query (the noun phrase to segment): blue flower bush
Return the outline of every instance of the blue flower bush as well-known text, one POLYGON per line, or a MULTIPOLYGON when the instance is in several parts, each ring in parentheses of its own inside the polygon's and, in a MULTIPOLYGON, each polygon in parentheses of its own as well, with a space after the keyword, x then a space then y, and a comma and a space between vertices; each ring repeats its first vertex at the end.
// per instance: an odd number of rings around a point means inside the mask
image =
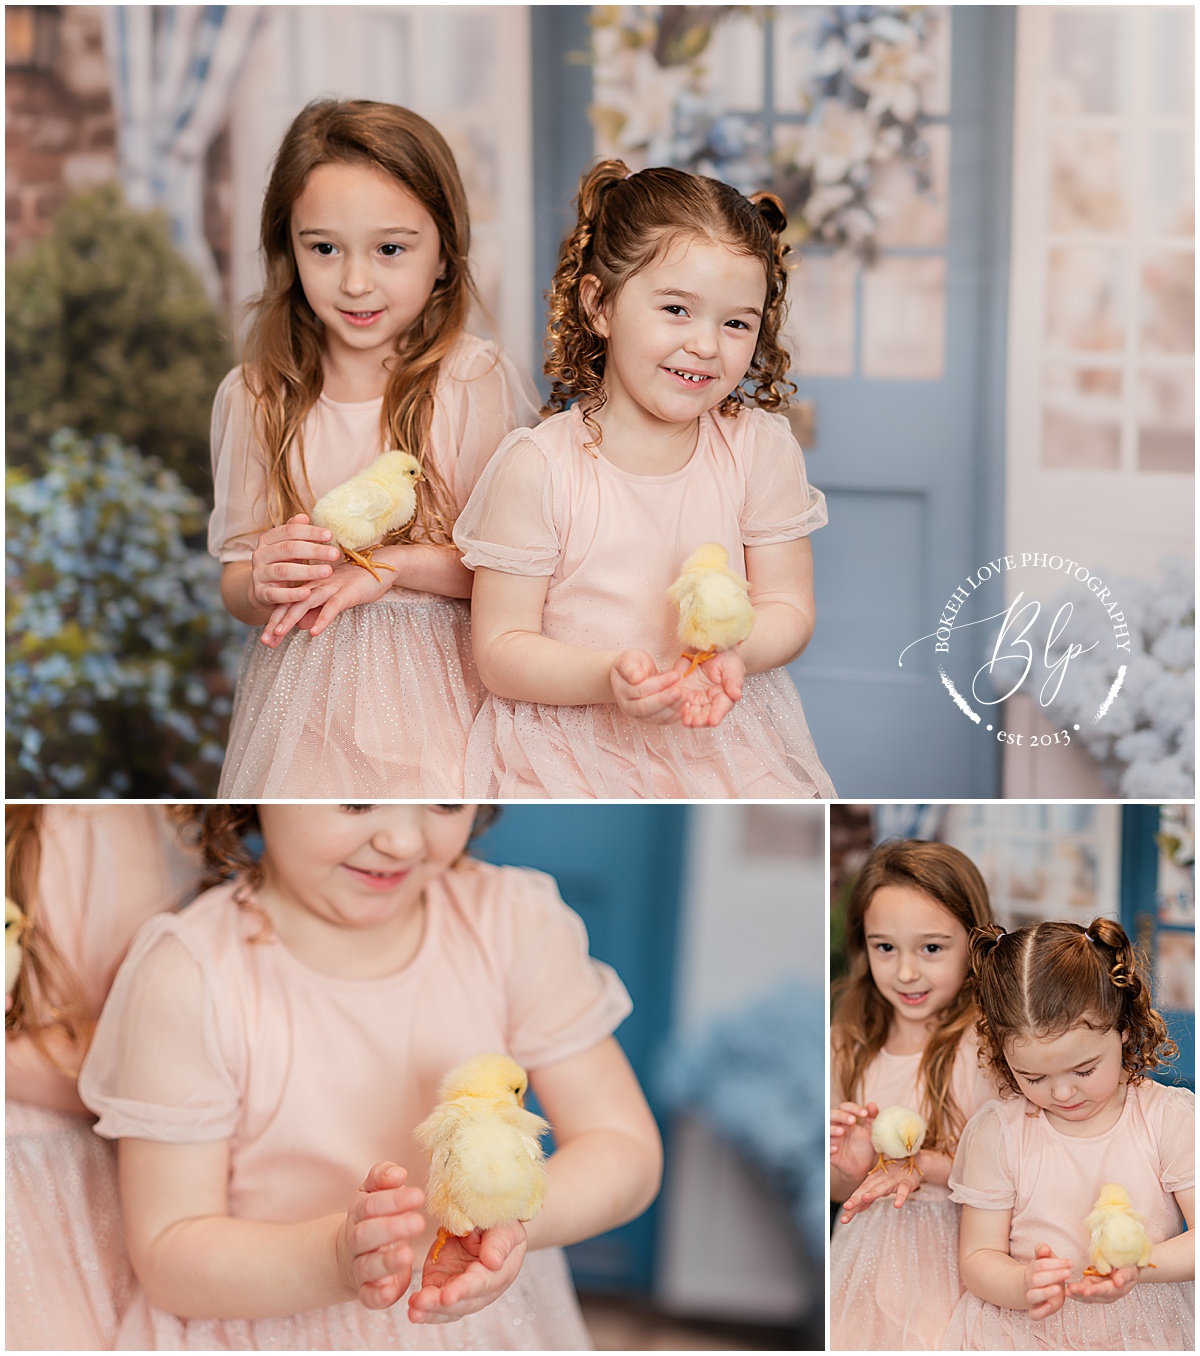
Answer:
POLYGON ((6 713, 6 794, 10 797, 213 796, 225 746, 240 629, 226 614, 219 598, 219 565, 199 546, 187 542, 204 528, 204 506, 175 473, 109 434, 89 439, 68 428, 52 434, 40 476, 9 472, 7 483, 6 602, 7 688, 6 713))

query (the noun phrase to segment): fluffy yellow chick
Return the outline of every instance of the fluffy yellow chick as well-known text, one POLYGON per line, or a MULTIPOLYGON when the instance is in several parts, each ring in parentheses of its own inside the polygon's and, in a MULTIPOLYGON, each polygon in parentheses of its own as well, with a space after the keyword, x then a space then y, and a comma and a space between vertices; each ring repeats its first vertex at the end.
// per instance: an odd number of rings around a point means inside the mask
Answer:
POLYGON ((729 553, 718 543, 705 543, 689 556, 679 577, 668 590, 668 596, 680 612, 678 635, 685 646, 695 650, 688 674, 718 652, 732 648, 747 638, 753 628, 755 613, 749 599, 749 583, 729 569, 729 553))
POLYGON ((529 1080, 524 1070, 510 1056, 488 1053, 474 1056, 445 1075, 439 1091, 440 1105, 414 1131, 416 1139, 432 1155, 426 1185, 427 1209, 440 1225, 431 1260, 435 1261, 449 1236, 465 1237, 475 1228, 485 1229, 518 1220, 527 1221, 538 1214, 548 1185, 540 1136, 550 1128, 547 1121, 522 1107, 529 1080))
MULTIPOLYGON (((317 502, 311 516, 314 523, 332 531, 334 543, 342 548, 345 558, 369 571, 378 581, 381 577, 371 559, 371 548, 389 533, 405 527, 416 513, 416 483, 423 478, 419 462, 408 453, 390 449, 380 455, 374 463, 330 491, 317 502)), ((391 566, 380 563, 379 568, 394 570, 391 566)))
POLYGON ((20 971, 23 955, 21 940, 27 924, 25 916, 17 904, 6 897, 5 906, 5 953, 6 995, 11 997, 20 971))
POLYGON ((1115 1269, 1135 1264, 1139 1267, 1154 1266, 1150 1261, 1151 1244, 1143 1224, 1143 1217, 1132 1210, 1128 1192, 1119 1184, 1107 1184, 1102 1187, 1092 1212, 1084 1219, 1084 1227, 1090 1230, 1089 1267, 1084 1270, 1083 1275, 1107 1276, 1115 1269))
POLYGON ((902 1105, 895 1105, 880 1111, 873 1121, 870 1140, 880 1156, 873 1171, 882 1170, 887 1160, 907 1160, 910 1172, 914 1169, 921 1171, 915 1160, 915 1155, 923 1143, 927 1128, 925 1120, 916 1112, 902 1105))

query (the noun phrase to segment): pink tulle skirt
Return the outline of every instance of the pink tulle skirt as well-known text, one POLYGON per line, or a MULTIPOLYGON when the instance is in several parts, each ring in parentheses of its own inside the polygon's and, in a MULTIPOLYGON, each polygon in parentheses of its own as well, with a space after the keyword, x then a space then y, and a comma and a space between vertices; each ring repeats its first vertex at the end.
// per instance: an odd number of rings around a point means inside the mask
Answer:
POLYGON ((134 1284, 126 1254, 117 1191, 115 1145, 94 1135, 91 1119, 6 1100, 6 1168, 5 1347, 9 1350, 111 1350, 134 1284))
POLYGON ((244 649, 238 677, 230 735, 218 793, 221 798, 461 798, 466 735, 485 694, 476 677, 471 645, 469 603, 395 588, 378 601, 346 610, 318 638, 295 629, 273 650, 259 643, 257 630, 244 649))
POLYGON ((562 1251, 554 1249, 529 1253, 514 1284, 492 1305, 459 1321, 441 1325, 412 1325, 407 1320, 407 1296, 386 1311, 372 1311, 352 1302, 277 1319, 243 1320, 183 1320, 152 1308, 140 1292, 131 1304, 117 1344, 120 1349, 191 1350, 557 1350, 592 1348, 562 1251))
POLYGON ((788 675, 781 668, 747 678, 741 700, 716 729, 692 730, 679 725, 658 725, 625 717, 615 705, 558 706, 512 701, 489 695, 472 726, 466 756, 465 793, 468 799, 523 798, 584 799, 829 798, 836 794, 813 746, 798 694, 788 675))
POLYGON ((950 1319, 942 1344, 943 1350, 1074 1350, 1085 1351, 1190 1350, 1195 1346, 1194 1283, 1139 1284, 1113 1304, 1086 1304, 1068 1299, 1061 1311, 1044 1320, 1033 1321, 1025 1311, 1000 1308, 968 1293, 963 1296, 950 1319))
POLYGON ((937 1350, 947 1323, 962 1291, 958 1270, 959 1209, 946 1196, 923 1198, 917 1193, 897 1210, 887 1198, 875 1203, 848 1224, 837 1223, 831 1240, 829 1262, 831 1350, 937 1350))

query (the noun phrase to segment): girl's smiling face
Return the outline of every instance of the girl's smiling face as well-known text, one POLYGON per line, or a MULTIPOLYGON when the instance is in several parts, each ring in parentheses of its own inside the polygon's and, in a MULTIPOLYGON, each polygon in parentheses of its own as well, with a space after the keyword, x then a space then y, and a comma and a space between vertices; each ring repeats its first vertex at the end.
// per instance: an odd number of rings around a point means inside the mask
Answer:
POLYGON ((1122 1065, 1124 1036, 1114 1028, 1104 1032, 1081 1023, 1056 1036, 1029 1036, 1008 1041, 1004 1055, 1024 1097, 1044 1111, 1050 1121, 1066 1134, 1099 1134, 1110 1128, 1120 1116, 1128 1080, 1122 1065), (1077 1128, 1086 1123, 1086 1132, 1077 1128))
POLYGON ((766 278, 761 260, 709 241, 681 236, 669 243, 661 256, 626 281, 617 292, 594 309, 592 324, 606 342, 604 385, 612 412, 623 418, 671 424, 689 423, 716 406, 742 381, 753 360, 766 299, 766 278))
POLYGON ((263 804, 258 810, 264 845, 264 881, 258 899, 287 943, 292 937, 328 934, 329 927, 361 933, 402 928, 418 915, 425 886, 449 869, 466 847, 475 815, 473 806, 404 805, 293 805, 263 804))
POLYGON ((864 931, 869 966, 874 984, 893 1010, 891 1036, 899 1036, 901 1044, 922 1048, 934 1018, 956 998, 966 978, 969 969, 968 934, 963 925, 933 897, 914 887, 885 884, 875 891, 864 914, 864 931))

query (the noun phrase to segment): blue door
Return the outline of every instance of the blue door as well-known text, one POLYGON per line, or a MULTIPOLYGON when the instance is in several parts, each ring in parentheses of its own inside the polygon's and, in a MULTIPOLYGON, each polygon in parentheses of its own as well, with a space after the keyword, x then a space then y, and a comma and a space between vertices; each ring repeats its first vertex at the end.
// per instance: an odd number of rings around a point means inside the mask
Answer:
MULTIPOLYGON (((959 581, 1003 549, 1004 361, 1015 17, 1012 7, 949 6, 951 86, 948 116, 950 148, 948 239, 940 249, 888 248, 886 258, 936 257, 945 261, 945 360, 937 378, 888 380, 862 375, 863 277, 856 280, 856 375, 833 378, 798 377, 799 397, 815 401, 817 437, 807 448, 810 477, 828 495, 831 524, 814 535, 818 622, 811 646, 792 667, 818 751, 841 797, 925 799, 998 795, 998 748, 955 712, 939 680, 931 642, 910 650, 902 669, 897 661, 905 645, 934 630, 943 605, 959 581)), ((580 171, 595 154, 586 112, 591 96, 588 7, 534 6, 534 145, 537 277, 542 290, 548 285, 580 171)), ((763 81, 763 105, 737 115, 760 126, 764 143, 806 115, 777 107, 775 77, 763 81)), ((763 70, 777 73, 776 34, 791 7, 765 7, 762 12, 763 70)))
MULTIPOLYGON (((498 864, 534 867, 555 877, 565 902, 581 916, 588 930, 591 954, 613 966, 631 994, 635 1009, 616 1034, 656 1113, 653 1062, 671 1023, 681 868, 687 807, 663 805, 583 805, 505 806, 499 820, 476 844, 477 855, 498 864)), ((653 1278, 655 1207, 620 1229, 568 1249, 575 1282, 586 1289, 649 1292, 653 1278)))

